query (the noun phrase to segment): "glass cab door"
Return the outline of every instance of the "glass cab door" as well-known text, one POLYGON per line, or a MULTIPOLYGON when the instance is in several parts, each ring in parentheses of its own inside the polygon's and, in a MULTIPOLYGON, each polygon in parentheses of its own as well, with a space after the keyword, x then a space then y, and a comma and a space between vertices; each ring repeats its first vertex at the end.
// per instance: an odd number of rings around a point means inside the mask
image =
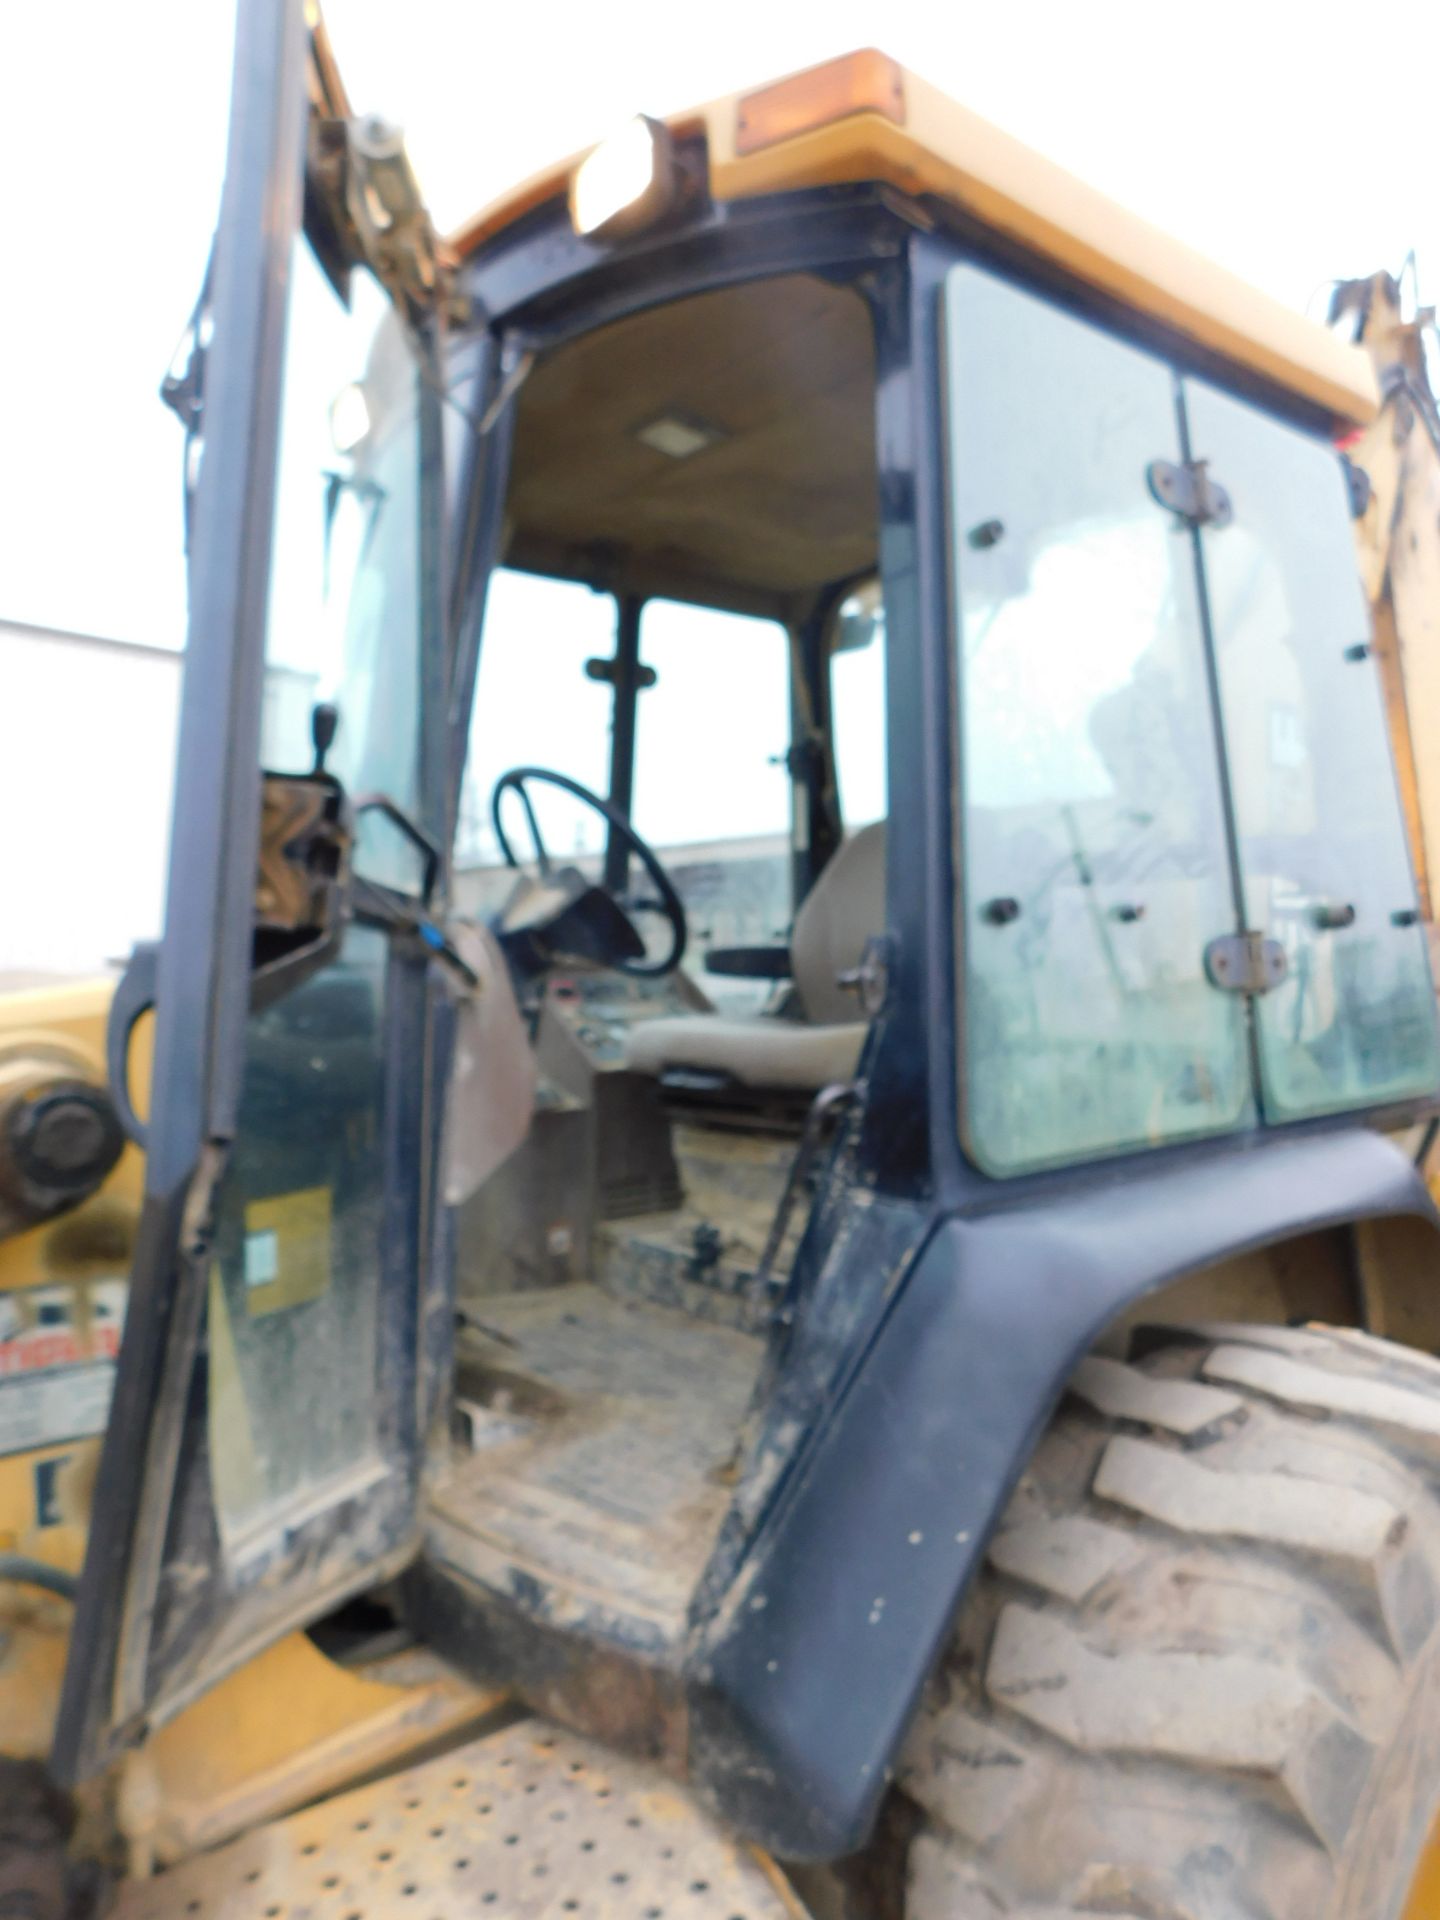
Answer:
POLYGON ((956 264, 945 279, 943 335, 958 725, 964 1023, 962 1110, 969 1154, 985 1172, 1006 1175, 1242 1127, 1384 1108, 1433 1092, 1440 1077, 1435 998, 1350 524, 1349 494, 1334 448, 1253 402, 1229 396, 1053 302, 971 264, 956 264), (1242 950, 1263 958, 1263 974, 1223 977, 1242 950))
POLYGON ((54 1756, 61 1778, 81 1779, 268 1642, 402 1566, 415 1552, 423 1401, 418 1332, 431 1303, 429 1232, 439 996, 422 948, 361 906, 415 892, 415 849, 381 809, 363 809, 354 827, 352 905, 312 965, 261 993, 252 972, 268 882, 257 874, 263 772, 313 777, 312 713, 322 700, 339 714, 325 769, 351 800, 379 792, 410 818, 420 811, 429 632, 420 558, 439 515, 439 469, 420 457, 427 395, 410 339, 371 280, 356 271, 345 303, 300 232, 306 69, 299 0, 250 0, 241 8, 226 185, 210 286, 198 468, 191 501, 191 621, 182 705, 167 913, 154 990, 156 1037, 144 1207, 111 1423, 105 1443, 54 1756), (337 390, 349 394, 346 434, 330 433, 337 390))
POLYGON ((1202 959, 1207 943, 1238 928, 1192 539, 1148 490, 1149 463, 1181 458, 1175 382, 1166 365, 978 267, 956 265, 945 282, 947 413, 961 776, 962 1107, 969 1151, 983 1169, 1000 1175, 1234 1128, 1251 1110, 1245 1007, 1208 984, 1202 959))

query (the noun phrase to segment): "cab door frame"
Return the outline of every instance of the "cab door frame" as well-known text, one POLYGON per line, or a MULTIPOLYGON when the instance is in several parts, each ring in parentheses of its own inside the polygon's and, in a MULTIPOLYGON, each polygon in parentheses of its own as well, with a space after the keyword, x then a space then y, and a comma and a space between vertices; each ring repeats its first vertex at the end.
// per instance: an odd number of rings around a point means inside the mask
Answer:
MULTIPOLYGON (((189 621, 165 925, 155 981, 156 1045, 144 1198, 132 1268, 130 1314, 94 1496, 93 1517, 51 1762, 59 1780, 80 1781, 272 1639, 405 1565, 417 1549, 420 1440, 435 1410, 432 1293, 443 1261, 431 1230, 437 1195, 423 1172, 448 1025, 426 957, 397 942, 387 948, 365 1030, 381 1088, 376 1146, 383 1178, 375 1256, 376 1380, 355 1387, 377 1397, 372 1457, 284 1500, 260 1549, 232 1565, 222 1538, 206 1439, 210 1292, 220 1194, 243 1130, 261 787, 263 684, 292 251, 302 233, 307 123, 307 37, 300 0, 248 0, 238 10, 230 128, 220 217, 197 340, 202 352, 202 457, 192 497, 189 621), (190 1597, 163 1645, 166 1604, 182 1589, 190 1597)), ((415 537, 433 583, 421 596, 422 734, 444 716, 446 610, 439 592, 443 499, 438 402, 421 382, 417 426, 421 488, 415 537)), ((421 801, 432 828, 444 815, 442 780, 421 801)))
POLYGON ((248 0, 237 11, 235 70, 224 186, 211 275, 209 365, 222 356, 227 378, 208 382, 190 542, 190 610, 176 769, 176 795, 168 873, 165 933, 157 964, 154 1086, 163 1090, 150 1130, 143 1205, 133 1263, 127 1335, 94 1495, 94 1523, 77 1609, 53 1755, 57 1776, 73 1782, 101 1757, 107 1723, 129 1724, 140 1712, 149 1609, 158 1579, 204 1295, 210 1211, 239 1106, 259 819, 263 647, 288 296, 287 253, 301 217, 305 48, 302 10, 290 0, 248 0))

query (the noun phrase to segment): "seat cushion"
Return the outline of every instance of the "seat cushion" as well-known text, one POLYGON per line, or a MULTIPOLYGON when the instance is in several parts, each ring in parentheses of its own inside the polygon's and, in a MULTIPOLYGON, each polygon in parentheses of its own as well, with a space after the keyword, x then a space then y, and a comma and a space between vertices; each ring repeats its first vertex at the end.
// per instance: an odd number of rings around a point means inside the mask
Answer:
POLYGON ((776 1019, 729 1020, 711 1014, 646 1021, 630 1029, 626 1064, 634 1071, 657 1074, 680 1067, 727 1074, 745 1087, 817 1090, 832 1083, 853 1080, 868 1029, 865 1021, 817 1027, 776 1019))

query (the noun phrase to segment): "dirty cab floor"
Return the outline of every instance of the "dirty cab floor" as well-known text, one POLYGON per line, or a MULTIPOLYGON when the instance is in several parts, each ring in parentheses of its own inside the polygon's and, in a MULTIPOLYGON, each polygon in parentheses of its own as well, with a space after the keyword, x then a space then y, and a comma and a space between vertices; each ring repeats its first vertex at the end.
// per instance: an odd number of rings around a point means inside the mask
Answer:
MULTIPOLYGON (((602 1222, 596 1233, 593 1275, 611 1294, 679 1307, 697 1318, 747 1330, 764 1332, 774 1297, 756 1278, 797 1149, 794 1139, 680 1124, 674 1131, 675 1154, 683 1179, 684 1199, 676 1209, 602 1222)), ((808 1204, 794 1207, 787 1229, 769 1260, 770 1283, 777 1286, 788 1275, 809 1209, 808 1204)))
POLYGON ((665 1920, 784 1920, 800 1911, 773 1867, 719 1830, 675 1788, 643 1768, 534 1720, 526 1720, 425 1763, 274 1822, 153 1878, 123 1884, 110 1914, 116 1920, 396 1920, 627 1920, 662 1914, 665 1920))
POLYGON ((535 1605, 538 1585, 553 1624, 602 1628, 656 1652, 678 1645, 687 1607, 731 1498, 729 1468, 762 1357, 761 1338, 641 1300, 618 1300, 592 1283, 480 1299, 470 1304, 457 1358, 458 1438, 428 1498, 426 1555, 493 1592, 535 1605))

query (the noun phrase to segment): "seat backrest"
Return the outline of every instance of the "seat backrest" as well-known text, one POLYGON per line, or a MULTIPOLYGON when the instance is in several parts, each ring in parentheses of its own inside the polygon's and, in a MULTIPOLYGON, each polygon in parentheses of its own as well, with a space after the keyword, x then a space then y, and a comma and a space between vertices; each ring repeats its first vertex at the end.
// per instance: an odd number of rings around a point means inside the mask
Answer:
POLYGON ((791 942, 792 972, 806 1019, 815 1024, 851 1023, 863 1017, 857 993, 837 986, 837 974, 858 965, 867 941, 883 932, 886 920, 886 824, 881 820, 861 829, 843 843, 827 863, 796 915, 791 942))

